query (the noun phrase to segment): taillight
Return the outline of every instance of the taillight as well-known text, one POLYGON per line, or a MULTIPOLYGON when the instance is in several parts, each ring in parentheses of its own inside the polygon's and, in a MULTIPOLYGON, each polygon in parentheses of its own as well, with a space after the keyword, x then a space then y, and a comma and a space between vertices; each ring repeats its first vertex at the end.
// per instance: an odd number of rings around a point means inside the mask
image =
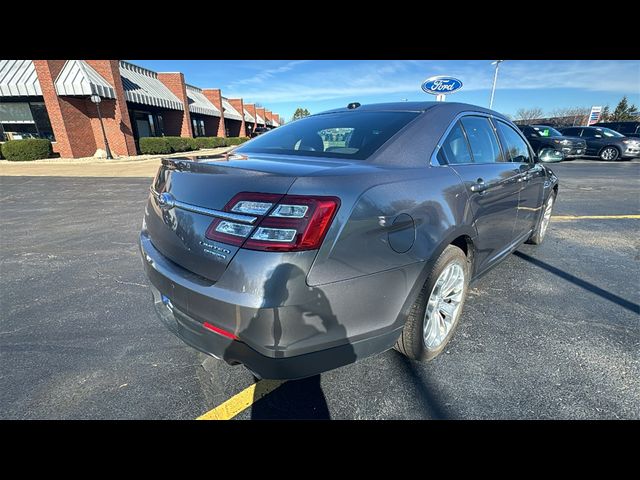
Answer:
POLYGON ((242 193, 235 196, 225 207, 225 211, 256 216, 258 221, 251 225, 216 219, 212 223, 206 233, 207 238, 247 249, 269 251, 297 251, 318 249, 321 244, 340 204, 340 200, 335 197, 265 194, 258 193, 242 193))

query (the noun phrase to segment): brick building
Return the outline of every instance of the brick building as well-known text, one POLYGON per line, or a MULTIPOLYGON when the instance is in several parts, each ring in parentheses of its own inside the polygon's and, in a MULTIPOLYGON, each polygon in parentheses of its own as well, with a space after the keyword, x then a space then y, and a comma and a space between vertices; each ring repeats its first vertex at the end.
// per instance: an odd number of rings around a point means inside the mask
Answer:
POLYGON ((100 108, 107 138, 112 152, 116 156, 136 155, 139 138, 157 136, 177 136, 188 137, 211 136, 227 137, 250 136, 257 126, 277 127, 281 124, 279 116, 270 112, 268 119, 264 109, 258 109, 252 104, 245 104, 242 99, 229 99, 223 96, 220 89, 196 87, 187 83, 181 72, 155 72, 121 60, 0 60, 0 141, 5 140, 36 137, 50 139, 55 153, 62 157, 75 158, 92 156, 105 147, 96 107, 89 99, 93 94, 101 96, 100 108))

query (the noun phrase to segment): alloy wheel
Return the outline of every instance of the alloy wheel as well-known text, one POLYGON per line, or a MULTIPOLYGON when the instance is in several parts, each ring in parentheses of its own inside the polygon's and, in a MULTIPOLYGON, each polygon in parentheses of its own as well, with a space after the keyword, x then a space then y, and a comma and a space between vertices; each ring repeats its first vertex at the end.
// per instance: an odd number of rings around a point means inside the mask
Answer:
POLYGON ((613 147, 606 147, 601 153, 601 157, 602 159, 607 161, 611 161, 616 159, 618 155, 618 151, 613 147))
POLYGON ((461 310, 465 281, 465 268, 457 262, 453 262, 444 269, 438 278, 432 290, 427 304, 423 326, 423 337, 426 348, 430 350, 437 349, 448 336, 456 322, 461 310))
POLYGON ((544 238, 547 229, 550 222, 551 215, 554 201, 553 193, 547 201, 544 209, 543 216, 540 228, 540 238, 544 238))

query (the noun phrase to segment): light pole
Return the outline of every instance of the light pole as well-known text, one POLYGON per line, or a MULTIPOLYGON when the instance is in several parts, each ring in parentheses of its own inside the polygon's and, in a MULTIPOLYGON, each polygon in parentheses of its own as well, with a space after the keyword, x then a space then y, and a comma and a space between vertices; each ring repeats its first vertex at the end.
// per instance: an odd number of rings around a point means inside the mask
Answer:
POLYGON ((101 97, 98 95, 91 95, 90 99, 96 106, 99 119, 104 140, 106 153, 106 159, 113 159, 108 142, 106 134, 104 127, 102 118, 99 105, 101 101, 101 97))
POLYGON ((491 109, 493 104, 494 97, 497 80, 499 65, 501 63, 505 61, 503 60, 498 60, 494 62, 492 62, 492 65, 495 65, 495 70, 492 88, 491 93, 490 101, 489 105, 489 109, 491 109))

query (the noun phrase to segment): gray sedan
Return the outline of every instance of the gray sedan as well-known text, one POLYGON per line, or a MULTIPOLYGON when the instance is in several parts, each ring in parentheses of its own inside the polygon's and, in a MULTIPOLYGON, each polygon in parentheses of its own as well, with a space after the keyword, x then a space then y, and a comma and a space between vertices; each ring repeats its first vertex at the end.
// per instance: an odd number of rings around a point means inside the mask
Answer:
POLYGON ((159 318, 189 345, 232 364, 243 364, 259 378, 298 378, 320 373, 393 348, 416 360, 430 360, 443 351, 460 320, 469 285, 524 242, 539 244, 545 236, 558 188, 556 175, 539 161, 521 132, 509 119, 493 111, 472 105, 444 102, 361 105, 357 103, 296 121, 259 136, 223 156, 164 159, 151 188, 140 238, 140 249, 159 318))

